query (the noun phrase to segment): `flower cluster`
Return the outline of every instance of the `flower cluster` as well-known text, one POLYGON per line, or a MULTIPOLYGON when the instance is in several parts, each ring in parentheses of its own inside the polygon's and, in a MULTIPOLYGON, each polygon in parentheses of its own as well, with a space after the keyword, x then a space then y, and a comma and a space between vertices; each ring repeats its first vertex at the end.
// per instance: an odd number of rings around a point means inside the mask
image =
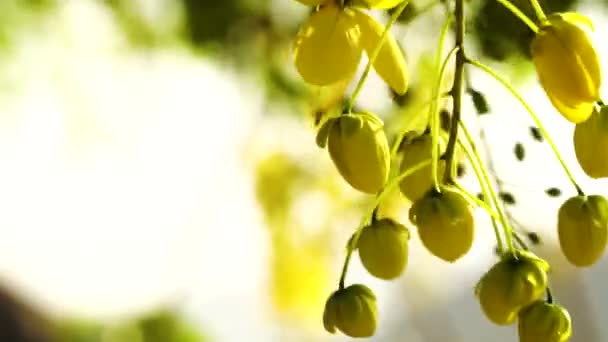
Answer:
MULTIPOLYGON (((475 223, 473 211, 476 206, 486 210, 491 217, 498 247, 499 260, 480 278, 475 290, 481 312, 496 325, 509 325, 518 322, 520 341, 568 341, 572 332, 570 316, 565 309, 554 302, 548 283, 549 263, 533 253, 513 229, 465 124, 461 120, 464 65, 470 64, 487 72, 512 92, 536 121, 578 194, 564 202, 559 210, 557 232, 561 249, 569 262, 578 267, 589 267, 603 256, 608 239, 608 200, 600 195, 586 195, 575 180, 537 116, 511 85, 488 67, 466 55, 464 49, 464 0, 455 0, 455 47, 438 67, 434 103, 430 105, 428 129, 423 134, 403 135, 392 150, 398 153, 393 159, 382 121, 374 114, 364 110, 352 111, 356 90, 349 108, 339 115, 326 119, 317 132, 317 145, 327 149, 338 172, 347 183, 358 191, 376 196, 373 208, 365 215, 350 241, 338 289, 327 299, 323 319, 325 329, 332 333, 339 331, 353 337, 373 336, 377 326, 376 298, 369 288, 362 284, 344 285, 351 254, 357 250, 362 264, 371 275, 384 280, 396 279, 403 274, 408 262, 409 230, 395 218, 377 218, 377 211, 387 193, 398 187, 404 198, 410 201, 409 218, 425 248, 436 257, 447 262, 456 262, 468 253, 474 241, 475 223), (447 138, 438 123, 439 88, 447 63, 456 55, 453 86, 449 94, 453 104, 447 138), (458 184, 455 169, 457 150, 464 152, 479 181, 483 195, 480 200, 458 184), (390 170, 398 170, 399 175, 392 179, 390 170)), ((593 26, 589 19, 577 13, 555 13, 546 17, 536 0, 531 0, 539 21, 538 26, 511 4, 508 8, 536 33, 531 45, 532 58, 541 85, 555 108, 568 120, 575 124, 574 143, 577 158, 584 171, 593 178, 608 177, 608 159, 596 154, 608 149, 608 109, 600 99, 601 72, 598 54, 593 41, 593 26)), ((389 30, 407 4, 399 0, 297 0, 315 8, 296 36, 293 52, 296 69, 307 83, 317 86, 350 81, 357 70, 363 51, 368 55, 369 63, 394 91, 401 94, 406 92, 408 78, 405 57, 389 30), (397 6, 397 11, 385 28, 366 13, 366 9, 388 9, 397 6)), ((446 21, 442 33, 450 29, 451 15, 446 21)), ((440 39, 438 61, 441 56, 444 39, 440 39)))

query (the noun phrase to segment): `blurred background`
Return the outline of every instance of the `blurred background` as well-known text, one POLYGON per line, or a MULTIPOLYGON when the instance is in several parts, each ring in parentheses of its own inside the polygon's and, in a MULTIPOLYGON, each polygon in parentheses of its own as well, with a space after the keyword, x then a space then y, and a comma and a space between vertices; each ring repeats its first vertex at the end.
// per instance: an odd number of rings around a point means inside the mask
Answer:
MULTIPOLYGON (((0 341, 139 342, 258 341, 340 341, 349 339, 324 332, 321 319, 325 299, 337 286, 346 244, 371 199, 354 191, 339 176, 327 154, 313 143, 318 122, 340 107, 353 84, 318 89, 306 86, 295 72, 290 55, 291 40, 312 9, 291 0, 0 0, 0 341)), ((606 258, 590 269, 576 269, 568 264, 556 244, 556 209, 575 193, 548 147, 521 106, 493 80, 469 68, 469 88, 464 114, 492 171, 514 226, 553 267, 550 280, 556 299, 568 308, 573 318, 574 342, 608 341, 608 329, 603 319, 608 313, 606 258)), ((355 255, 346 281, 368 284, 378 295, 380 322, 374 341, 516 341, 516 326, 496 327, 483 317, 472 291, 478 279, 496 260, 492 229, 484 212, 478 212, 476 243, 469 254, 454 264, 446 264, 423 250, 412 227, 408 270, 398 281, 384 282, 368 276, 355 255)), ((527 50, 532 34, 494 0, 469 0, 468 53, 481 59, 509 78, 540 114, 581 184, 589 192, 608 194, 606 180, 590 181, 578 167, 571 144, 573 127, 554 111, 537 84, 527 50)), ((438 36, 446 12, 444 0, 413 0, 393 32, 404 48, 412 75, 411 88, 405 96, 394 96, 372 72, 356 107, 373 111, 384 119, 391 143, 401 131, 424 130, 438 36)), ((608 1, 541 0, 547 12, 576 9, 592 18, 601 34, 608 28, 608 1)), ((408 204, 396 193, 381 209, 381 213, 406 221, 408 204)), ((466 164, 462 164, 462 182, 474 193, 479 191, 466 164)), ((514 0, 525 12, 532 13, 526 0, 514 0)), ((384 23, 388 13, 372 12, 384 23)), ((608 47, 599 40, 604 56, 608 47)))

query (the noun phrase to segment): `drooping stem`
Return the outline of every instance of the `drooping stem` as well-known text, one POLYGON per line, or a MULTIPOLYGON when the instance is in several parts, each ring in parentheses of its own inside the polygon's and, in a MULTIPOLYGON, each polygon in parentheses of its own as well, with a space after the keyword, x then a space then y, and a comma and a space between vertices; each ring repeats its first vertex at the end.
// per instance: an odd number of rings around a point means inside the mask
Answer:
POLYGON ((543 22, 546 18, 546 17, 543 10, 538 1, 539 0, 530 0, 530 2, 534 10, 539 21, 543 22))
POLYGON ((442 63, 435 86, 434 100, 431 106, 430 121, 431 119, 432 149, 432 172, 433 182, 435 189, 440 192, 440 184, 438 174, 439 148, 439 138, 440 140, 439 131, 440 127, 439 126, 438 109, 437 109, 440 98, 440 90, 448 63, 454 54, 458 52, 459 48, 456 46, 451 50, 442 63))
POLYGON ((472 153, 475 160, 475 164, 479 167, 482 179, 479 179, 480 183, 485 183, 486 186, 489 193, 489 198, 496 210, 499 216, 500 222, 503 227, 505 237, 508 249, 513 253, 515 252, 515 247, 513 241, 513 232, 507 220, 503 209, 499 202, 497 195, 488 173, 475 146, 475 143, 470 133, 464 124, 461 124, 461 128, 468 143, 472 150, 472 153))
POLYGON ((465 25, 464 4, 464 0, 456 0, 455 5, 455 10, 454 14, 456 22, 455 35, 455 45, 457 49, 455 61, 455 67, 454 82, 450 93, 453 100, 453 109, 448 142, 445 153, 446 167, 444 174, 444 181, 449 184, 452 180, 452 164, 454 160, 455 150, 457 140, 459 123, 460 122, 462 107, 462 99, 464 84, 464 69, 466 61, 464 46, 465 25))
POLYGON ((366 212, 353 236, 352 242, 348 244, 346 257, 343 266, 339 282, 339 289, 344 289, 345 279, 352 254, 354 250, 360 235, 363 229, 371 219, 375 210, 390 193, 404 178, 409 176, 415 172, 420 170, 427 166, 432 162, 429 158, 405 170, 388 182, 375 199, 370 209, 366 212))
POLYGON ((350 113, 359 94, 361 90, 381 49, 388 35, 390 30, 393 25, 398 19, 405 9, 409 3, 409 0, 404 0, 394 12, 392 15, 390 20, 385 27, 377 46, 375 48, 369 59, 365 69, 354 90, 350 100, 347 106, 347 110, 346 112, 350 113))
POLYGON ((582 189, 575 180, 573 175, 558 150, 553 140, 536 114, 514 87, 505 79, 489 67, 476 60, 467 59, 467 63, 475 66, 486 73, 491 76, 504 86, 523 106, 531 117, 539 129, 541 133, 546 139, 564 171, 579 195, 585 195, 582 189))
POLYGON ((511 12, 525 24, 534 32, 538 32, 538 26, 525 14, 517 7, 512 3, 508 0, 495 0, 498 2, 506 8, 511 12))

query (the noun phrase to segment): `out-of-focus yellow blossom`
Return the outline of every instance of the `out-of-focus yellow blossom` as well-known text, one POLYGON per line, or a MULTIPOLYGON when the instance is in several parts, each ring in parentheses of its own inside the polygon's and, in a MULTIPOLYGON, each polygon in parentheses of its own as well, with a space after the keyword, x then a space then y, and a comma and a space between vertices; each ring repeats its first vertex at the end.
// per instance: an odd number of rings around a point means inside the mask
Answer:
POLYGON ((355 13, 353 9, 341 9, 330 3, 311 15, 305 24, 300 29, 295 39, 294 52, 295 65, 298 71, 305 81, 313 85, 323 86, 352 78, 359 64, 362 51, 360 45, 361 32, 358 24, 355 19, 355 13))
MULTIPOLYGON (((360 62, 363 50, 370 58, 380 41, 385 28, 368 15, 357 8, 355 4, 342 8, 332 1, 320 2, 319 10, 314 12, 300 29, 296 37, 294 47, 294 59, 297 70, 304 80, 312 85, 323 86, 339 82, 350 81, 354 75, 360 62)), ((396 93, 403 94, 407 91, 408 83, 408 75, 405 57, 395 40, 389 32, 385 39, 373 66, 376 71, 396 93)), ((370 7, 379 8, 401 2, 392 0, 370 2, 370 7)), ((316 4, 320 1, 306 0, 316 4)))
MULTIPOLYGON (((408 73, 405 58, 398 44, 392 35, 387 35, 373 64, 374 69, 383 80, 398 94, 403 94, 407 91, 408 85, 408 73)), ((361 44, 370 59, 379 44, 384 31, 384 27, 374 19, 365 13, 357 10, 356 18, 361 30, 361 44)))
POLYGON ((583 122, 591 115, 594 103, 599 99, 599 95, 601 83, 601 74, 599 57, 592 38, 593 26, 589 19, 577 13, 568 12, 551 14, 541 25, 531 44, 531 53, 540 82, 552 103, 565 118, 574 123, 583 122))

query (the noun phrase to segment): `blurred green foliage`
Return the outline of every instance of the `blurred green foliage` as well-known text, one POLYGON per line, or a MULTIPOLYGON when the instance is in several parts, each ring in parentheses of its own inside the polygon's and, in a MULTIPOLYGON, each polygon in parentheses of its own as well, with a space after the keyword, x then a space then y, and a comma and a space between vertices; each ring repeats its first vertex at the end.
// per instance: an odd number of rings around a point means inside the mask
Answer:
POLYGON ((98 323, 74 322, 73 321, 56 323, 53 335, 52 341, 59 342, 204 342, 208 340, 201 333, 199 327, 195 327, 186 322, 177 313, 168 311, 162 311, 160 312, 152 313, 138 319, 123 321, 110 325, 105 325, 98 323))

